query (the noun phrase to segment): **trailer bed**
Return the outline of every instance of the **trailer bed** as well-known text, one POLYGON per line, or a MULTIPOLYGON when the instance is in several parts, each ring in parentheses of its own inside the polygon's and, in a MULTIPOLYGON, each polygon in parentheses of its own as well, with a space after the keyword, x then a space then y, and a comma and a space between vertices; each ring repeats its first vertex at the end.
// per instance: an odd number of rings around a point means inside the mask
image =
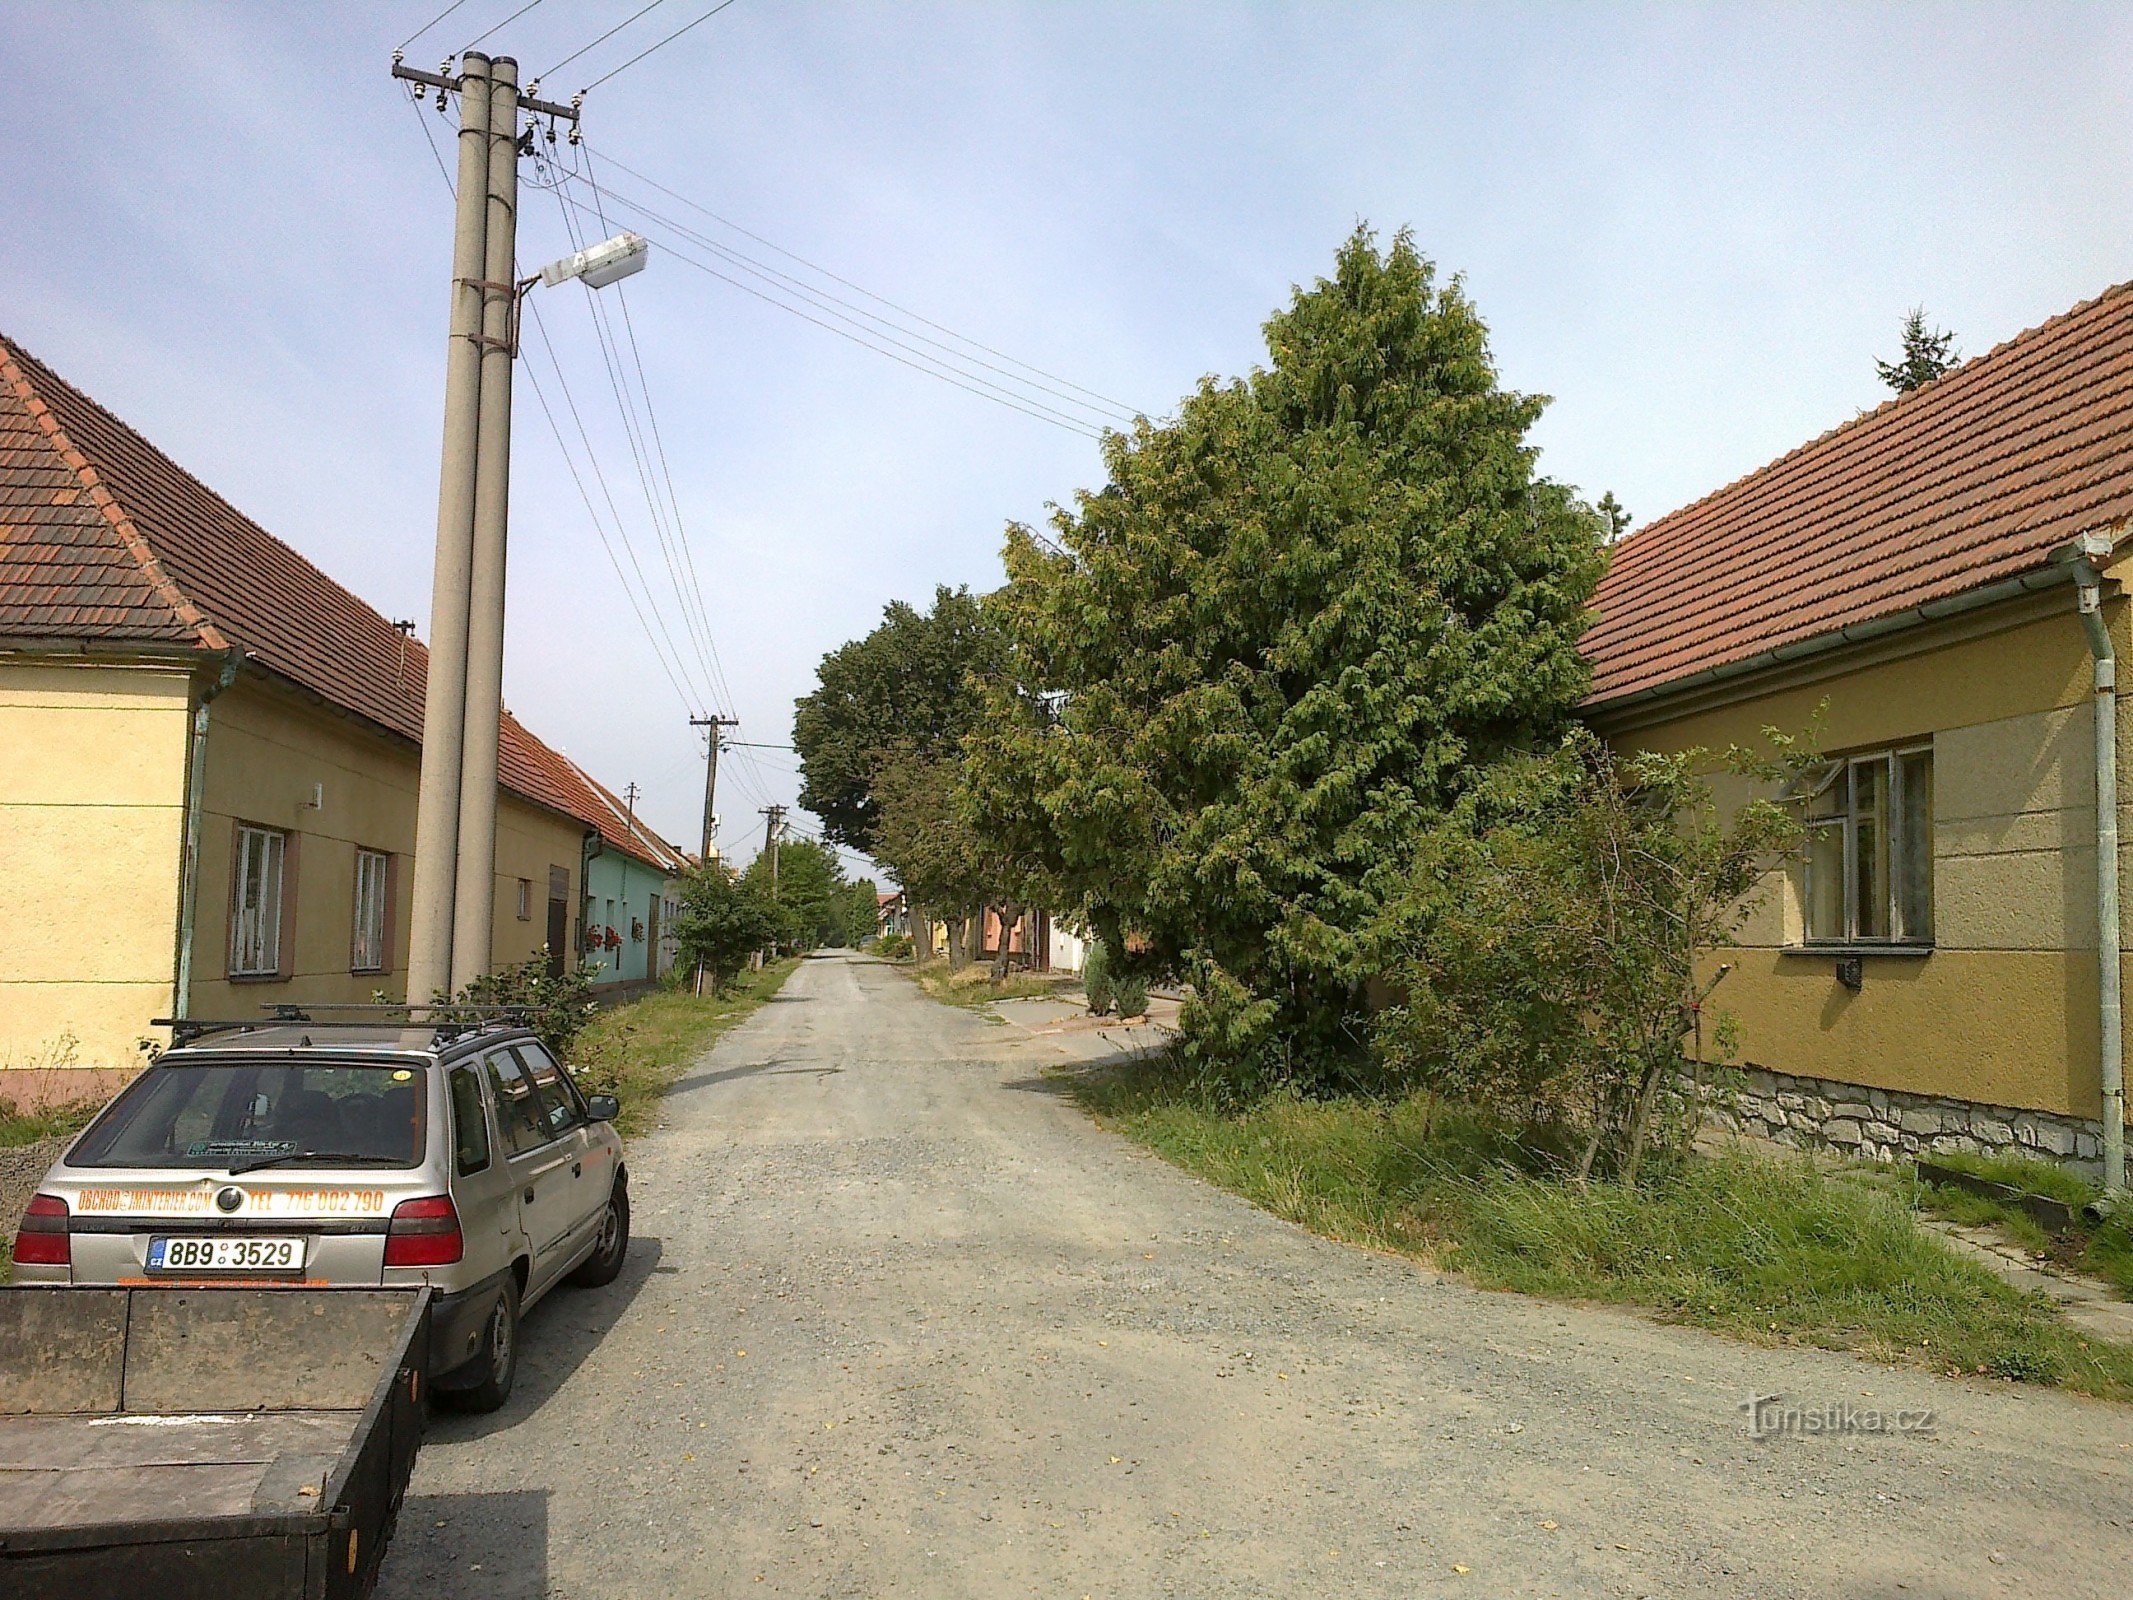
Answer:
POLYGON ((367 1595, 421 1437, 429 1291, 285 1288, 0 1289, 0 1589, 11 1596, 196 1595, 233 1600, 367 1595))

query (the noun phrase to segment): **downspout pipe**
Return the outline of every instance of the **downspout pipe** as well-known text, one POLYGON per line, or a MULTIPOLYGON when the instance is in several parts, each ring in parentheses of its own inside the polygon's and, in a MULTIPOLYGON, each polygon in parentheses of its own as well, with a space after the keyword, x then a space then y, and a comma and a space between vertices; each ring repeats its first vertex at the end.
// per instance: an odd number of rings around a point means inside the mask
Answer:
POLYGON ((243 662, 243 650, 233 647, 222 653, 220 669, 203 688, 193 705, 187 768, 177 954, 171 1015, 180 1019, 189 1015, 198 888, 205 760, 211 703, 233 684, 243 662))
POLYGON ((2124 1099, 2121 975, 2122 944, 2120 920, 2115 651, 2102 612, 2101 564, 2110 558, 2113 542, 2107 534, 2093 533, 2081 536, 2073 561, 2078 611, 2092 656, 2095 772, 2102 1157, 2107 1204, 2122 1200, 2125 1190, 2124 1099))

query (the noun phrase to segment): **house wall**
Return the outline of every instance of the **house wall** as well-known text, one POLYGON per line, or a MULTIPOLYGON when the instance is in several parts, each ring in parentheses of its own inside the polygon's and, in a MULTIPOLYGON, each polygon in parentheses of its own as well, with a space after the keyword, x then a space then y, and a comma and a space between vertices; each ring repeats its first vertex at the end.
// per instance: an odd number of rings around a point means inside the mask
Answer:
MULTIPOLYGON (((1711 1002, 1739 1021, 1737 1063, 1806 1082, 1874 1090, 1873 1102, 1847 1095, 1820 1113, 1843 1120, 1875 1111, 1953 1099, 2071 1119, 2052 1138, 2072 1150, 2075 1124, 2100 1116, 2094 846, 2093 722, 2090 659, 2069 585, 1965 619, 1947 621, 1752 688, 1594 719, 1615 745, 1668 751, 1755 743, 1766 726, 1800 733, 1820 718, 1819 749, 1829 755, 1930 738, 1934 753, 1933 853, 1936 942, 1927 955, 1866 955, 1859 992, 1838 982, 1834 956, 1802 948, 1802 876, 1796 859, 1773 865, 1741 936, 1741 948, 1711 957, 1737 963, 1711 1002)), ((2119 652, 2129 653, 2126 602, 2111 602, 2107 615, 2119 652)), ((2133 718, 2120 703, 2121 766, 2133 747, 2133 718)), ((1745 799, 1746 785, 1722 779, 1721 799, 1745 799)), ((1938 1136, 1919 1119, 1922 1140, 1888 1141, 1909 1148, 1938 1136)), ((2133 809, 2121 816, 2122 837, 2133 838, 2133 809)), ((2133 785, 2122 771, 2120 795, 2133 798, 2133 785)), ((1778 1085, 1798 1099, 1800 1084, 1778 1085)))
MULTIPOLYGON (((391 1000, 405 1000, 412 858, 419 770, 419 752, 312 701, 248 679, 235 684, 213 707, 204 784, 200 893, 191 1014, 243 1018, 276 1001, 365 1002, 380 990, 391 1000), (234 845, 239 822, 289 831, 294 844, 293 940, 280 978, 229 978, 234 845), (393 885, 387 971, 352 972, 355 861, 359 847, 389 853, 393 885)), ((565 871, 575 907, 585 827, 505 792, 498 802, 493 963, 517 962, 544 948, 551 867, 565 871), (528 883, 527 916, 519 916, 519 881, 528 883)))
POLYGON ((590 858, 585 869, 586 897, 582 924, 588 929, 613 928, 621 943, 614 949, 587 950, 585 957, 597 967, 593 979, 596 984, 643 982, 657 975, 656 938, 663 938, 668 913, 662 904, 655 920, 654 907, 662 902, 670 877, 609 847, 590 858))
POLYGON ((40 1103, 107 1091, 139 1069, 147 1020, 170 1011, 180 879, 189 715, 189 675, 179 668, 44 662, 0 659, 0 1097, 40 1103))

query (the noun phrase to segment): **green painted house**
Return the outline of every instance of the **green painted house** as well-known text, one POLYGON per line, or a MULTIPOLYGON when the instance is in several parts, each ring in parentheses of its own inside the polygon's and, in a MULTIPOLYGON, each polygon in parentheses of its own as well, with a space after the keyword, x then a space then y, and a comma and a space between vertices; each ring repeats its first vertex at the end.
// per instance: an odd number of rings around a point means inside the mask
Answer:
POLYGON ((573 763, 580 778, 600 802, 599 827, 587 840, 582 873, 583 953, 594 970, 594 985, 609 991, 650 987, 671 972, 675 957, 670 930, 676 908, 679 878, 692 864, 689 858, 646 826, 631 806, 573 763))

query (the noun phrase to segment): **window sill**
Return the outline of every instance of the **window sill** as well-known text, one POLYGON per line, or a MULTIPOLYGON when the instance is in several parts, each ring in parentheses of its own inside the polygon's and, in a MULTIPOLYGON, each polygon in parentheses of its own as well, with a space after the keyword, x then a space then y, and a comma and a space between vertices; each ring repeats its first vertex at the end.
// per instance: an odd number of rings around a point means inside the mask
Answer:
POLYGON ((226 981, 235 984, 264 984, 290 982, 294 973, 276 972, 262 973, 232 973, 226 975, 226 981))
POLYGON ((1789 958, 1816 958, 1891 957, 1903 959, 1924 958, 1934 953, 1936 946, 1929 944, 1878 942, 1838 942, 1788 945, 1780 949, 1779 956, 1789 958))

